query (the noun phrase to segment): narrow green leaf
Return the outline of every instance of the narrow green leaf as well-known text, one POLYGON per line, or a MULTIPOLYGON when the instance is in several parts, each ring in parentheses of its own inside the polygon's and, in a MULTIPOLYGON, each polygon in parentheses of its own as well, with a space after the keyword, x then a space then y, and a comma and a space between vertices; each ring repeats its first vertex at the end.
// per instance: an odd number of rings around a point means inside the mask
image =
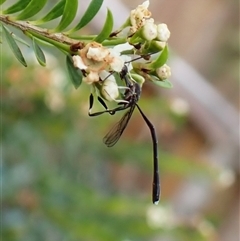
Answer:
POLYGON ((44 54, 42 50, 37 43, 36 37, 35 39, 34 36, 32 40, 33 48, 34 52, 37 59, 40 65, 45 66, 46 66, 46 59, 44 54))
POLYGON ((15 18, 18 20, 22 20, 27 19, 37 14, 45 5, 47 1, 48 0, 31 0, 24 10, 15 18))
POLYGON ((50 21, 59 17, 63 14, 64 8, 66 1, 67 0, 61 0, 41 19, 34 22, 36 24, 40 24, 50 21))
POLYGON ((27 66, 27 65, 25 60, 21 52, 21 51, 15 41, 10 32, 7 28, 3 26, 3 31, 6 39, 9 45, 9 46, 17 59, 18 59, 20 63, 22 63, 26 68, 27 66))
MULTIPOLYGON (((18 42, 28 47, 30 47, 30 45, 24 40, 13 33, 11 33, 12 37, 17 41, 15 42, 18 42)), ((3 31, 2 30, 2 25, 0 22, 0 34, 1 36, 3 31)), ((0 41, 2 44, 2 38, 0 41)))
POLYGON ((5 14, 10 14, 18 12, 22 10, 24 10, 31 0, 20 0, 2 12, 5 14))
POLYGON ((111 33, 113 28, 113 16, 110 10, 108 8, 107 16, 106 20, 101 32, 100 33, 94 40, 95 41, 100 43, 107 39, 111 33))
MULTIPOLYGON (((11 33, 12 37, 18 42, 28 47, 30 47, 30 45, 24 40, 13 33, 11 33)), ((0 22, 0 36, 2 33, 2 25, 0 22)))
POLYGON ((168 49, 167 44, 160 54, 157 59, 151 62, 148 66, 151 68, 156 69, 164 65, 166 62, 168 58, 168 49))
POLYGON ((71 32, 77 31, 78 30, 82 28, 88 24, 95 16, 101 7, 103 2, 103 0, 92 0, 83 16, 82 17, 80 21, 77 25, 77 26, 72 29, 71 32))
POLYGON ((0 5, 1 5, 7 0, 0 0, 0 5))
POLYGON ((82 78, 83 76, 81 70, 77 68, 75 68, 73 64, 71 55, 67 55, 66 59, 66 63, 69 75, 73 84, 76 89, 80 86, 82 82, 82 78))
POLYGON ((25 45, 25 46, 30 47, 30 45, 25 41, 23 39, 12 33, 12 37, 18 42, 25 45))
POLYGON ((66 1, 63 13, 61 20, 59 24, 53 31, 56 32, 60 32, 65 29, 65 28, 69 26, 69 25, 73 20, 75 18, 78 6, 78 0, 66 0, 66 1))
POLYGON ((158 79, 157 81, 156 78, 152 78, 151 81, 155 84, 161 87, 166 88, 172 88, 173 86, 171 82, 167 79, 163 80, 158 79))

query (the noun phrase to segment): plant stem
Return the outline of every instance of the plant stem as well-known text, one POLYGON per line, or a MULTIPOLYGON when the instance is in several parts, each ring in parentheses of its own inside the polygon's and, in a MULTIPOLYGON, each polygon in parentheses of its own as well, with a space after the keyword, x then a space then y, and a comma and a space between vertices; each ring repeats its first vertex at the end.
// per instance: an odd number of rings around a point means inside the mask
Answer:
POLYGON ((8 25, 10 25, 18 29, 20 29, 26 36, 28 32, 29 33, 37 38, 49 43, 61 49, 70 53, 71 52, 70 47, 73 44, 79 43, 79 40, 72 39, 68 37, 61 33, 51 33, 46 29, 34 26, 27 22, 21 21, 12 21, 9 17, 9 16, 0 15, 0 21, 8 25))
MULTIPOLYGON (((73 35, 69 37, 65 35, 62 33, 51 33, 50 30, 43 28, 38 27, 28 22, 24 21, 16 21, 12 20, 9 16, 1 15, 0 16, 0 22, 2 22, 8 25, 10 25, 20 30, 26 35, 30 35, 35 37, 41 40, 51 44, 64 51, 64 52, 73 53, 70 48, 71 45, 79 43, 79 41, 93 41, 96 36, 97 35, 88 35, 90 36, 83 35, 75 36, 73 35)), ((114 37, 116 38, 104 40, 103 42, 103 46, 114 46, 120 44, 126 43, 126 38, 122 38, 114 37)))

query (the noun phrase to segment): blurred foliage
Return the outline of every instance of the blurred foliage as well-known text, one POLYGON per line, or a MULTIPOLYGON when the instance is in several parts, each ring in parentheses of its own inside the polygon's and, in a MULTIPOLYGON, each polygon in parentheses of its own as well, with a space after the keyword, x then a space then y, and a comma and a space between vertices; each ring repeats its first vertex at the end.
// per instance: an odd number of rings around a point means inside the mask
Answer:
MULTIPOLYGON (((3 159, 1 172, 3 181, 2 194, 2 236, 5 241, 31 241, 44 240, 55 241, 130 240, 152 240, 160 235, 166 236, 173 235, 177 237, 179 241, 206 240, 199 231, 191 227, 181 226, 174 229, 162 228, 153 228, 147 224, 146 217, 147 208, 151 205, 151 182, 152 162, 147 160, 152 159, 150 138, 145 142, 133 142, 124 135, 114 148, 106 148, 101 140, 103 135, 111 126, 110 122, 118 121, 122 113, 117 114, 113 117, 109 115, 103 115, 97 118, 91 118, 87 116, 88 104, 89 86, 84 86, 79 90, 75 90, 68 79, 67 72, 52 55, 47 56, 51 69, 37 66, 33 60, 27 69, 21 66, 3 48, 1 65, 2 71, 2 141, 3 159), (130 164, 149 179, 149 192, 143 194, 138 186, 133 190, 119 190, 113 180, 111 172, 114 165, 120 166, 125 163, 130 164)), ((202 173, 197 165, 166 152, 162 153, 160 161, 161 173, 167 172, 185 176, 201 173, 209 177, 208 169, 202 166, 202 173)), ((158 99, 154 108, 151 98, 142 98, 140 104, 148 114, 158 105, 159 112, 155 116, 164 115, 176 125, 183 126, 185 122, 180 118, 174 118, 164 101, 158 99)), ((162 205, 166 202, 163 196, 162 205)), ((134 113, 134 121, 138 113, 134 113)), ((95 108, 102 108, 97 104, 95 108)))

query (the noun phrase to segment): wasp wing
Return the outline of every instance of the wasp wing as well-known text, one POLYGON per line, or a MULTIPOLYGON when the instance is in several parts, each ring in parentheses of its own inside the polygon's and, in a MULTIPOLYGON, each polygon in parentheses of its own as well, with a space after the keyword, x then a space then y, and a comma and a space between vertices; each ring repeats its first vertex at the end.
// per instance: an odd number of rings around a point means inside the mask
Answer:
POLYGON ((130 119, 135 108, 135 104, 133 104, 130 108, 124 115, 120 120, 120 121, 115 124, 112 128, 106 135, 103 139, 104 143, 109 147, 111 147, 115 145, 121 136, 125 129, 130 119))

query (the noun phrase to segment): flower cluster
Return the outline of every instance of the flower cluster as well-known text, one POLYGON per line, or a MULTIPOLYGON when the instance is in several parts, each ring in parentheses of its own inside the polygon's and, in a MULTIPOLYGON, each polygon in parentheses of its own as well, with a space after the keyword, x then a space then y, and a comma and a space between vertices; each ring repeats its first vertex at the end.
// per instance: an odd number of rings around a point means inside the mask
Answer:
POLYGON ((151 13, 148 9, 149 5, 149 1, 145 1, 143 4, 139 5, 136 9, 132 10, 128 19, 124 25, 117 31, 113 33, 107 41, 111 43, 112 39, 116 42, 112 45, 110 43, 108 48, 99 43, 93 41, 86 44, 83 48, 79 49, 77 54, 72 57, 74 66, 82 70, 84 76, 83 79, 84 82, 93 86, 98 90, 98 94, 106 100, 111 101, 117 101, 117 97, 119 96, 119 87, 115 79, 110 73, 115 72, 120 73, 126 62, 130 63, 129 58, 135 63, 132 65, 128 65, 129 69, 129 76, 132 80, 138 82, 141 86, 145 80, 150 80, 157 84, 162 82, 171 76, 171 71, 169 66, 165 63, 167 59, 166 55, 167 49, 167 42, 170 36, 170 31, 165 23, 155 24, 153 18, 151 18, 151 13), (123 40, 125 36, 125 44, 116 44, 119 34, 123 40), (159 54, 159 57, 155 58, 154 59, 153 54, 159 54), (161 60, 166 57, 166 60, 161 60), (130 58, 129 55, 133 56, 130 58), (128 31, 123 31, 125 29, 128 31))
POLYGON ((139 29, 143 39, 150 41, 155 39, 166 43, 170 36, 170 32, 168 29, 167 25, 163 23, 159 24, 158 25, 154 23, 154 19, 150 18, 151 14, 151 13, 148 9, 149 5, 149 1, 145 1, 142 5, 140 5, 135 9, 131 11, 130 17, 130 21, 131 25, 130 30, 131 34, 136 34, 139 29))
POLYGON ((104 47, 100 44, 96 42, 92 42, 88 44, 83 48, 78 51, 78 55, 74 55, 73 58, 73 62, 74 66, 80 69, 85 71, 84 83, 85 82, 89 84, 92 84, 99 81, 99 75, 100 75, 102 71, 113 71, 120 72, 123 67, 124 63, 123 59, 120 57, 120 53, 111 49, 104 47))
MULTIPOLYGON (((152 51, 159 51, 163 50, 166 46, 167 42, 170 37, 170 31, 165 23, 155 24, 153 18, 151 18, 151 13, 148 9, 149 5, 149 1, 145 1, 143 4, 139 5, 136 9, 132 10, 129 18, 131 27, 129 33, 131 37, 129 38, 129 42, 133 44, 141 43, 141 47, 139 51, 140 54, 152 51)), ((162 80, 168 79, 171 75, 170 67, 165 64, 156 69, 155 74, 162 80), (163 75, 163 69, 167 69, 163 75)))
POLYGON ((84 73, 83 81, 86 83, 95 87, 99 90, 99 95, 101 95, 105 100, 110 101, 116 101, 116 99, 119 95, 118 86, 115 79, 109 72, 120 72, 124 65, 124 61, 119 52, 113 48, 107 48, 96 42, 91 42, 83 48, 78 51, 78 55, 75 55, 72 57, 73 61, 73 65, 77 68, 81 69, 84 73))

